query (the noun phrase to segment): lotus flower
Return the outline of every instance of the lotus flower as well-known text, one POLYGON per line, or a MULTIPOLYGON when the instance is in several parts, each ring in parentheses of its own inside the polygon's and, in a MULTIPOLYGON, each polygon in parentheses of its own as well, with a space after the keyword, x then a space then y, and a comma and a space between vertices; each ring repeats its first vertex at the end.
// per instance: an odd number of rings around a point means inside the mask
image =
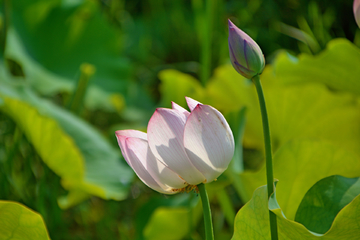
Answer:
POLYGON ((204 105, 188 97, 186 99, 190 112, 173 102, 172 103, 172 109, 160 108, 156 109, 148 124, 147 133, 135 130, 122 130, 116 131, 116 136, 123 155, 129 165, 143 182, 152 189, 165 194, 172 194, 183 191, 201 183, 208 183, 214 180, 222 174, 227 168, 233 156, 234 150, 234 142, 233 135, 229 126, 222 114, 214 108, 208 105, 204 105))
POLYGON ((232 64, 236 71, 246 78, 250 79, 257 75, 261 74, 265 66, 265 60, 262 52, 260 48, 255 41, 244 32, 237 27, 228 19, 229 31, 229 35, 228 39, 230 58, 232 64))
POLYGON ((354 0, 353 5, 353 10, 355 19, 358 26, 360 29, 360 0, 354 0))

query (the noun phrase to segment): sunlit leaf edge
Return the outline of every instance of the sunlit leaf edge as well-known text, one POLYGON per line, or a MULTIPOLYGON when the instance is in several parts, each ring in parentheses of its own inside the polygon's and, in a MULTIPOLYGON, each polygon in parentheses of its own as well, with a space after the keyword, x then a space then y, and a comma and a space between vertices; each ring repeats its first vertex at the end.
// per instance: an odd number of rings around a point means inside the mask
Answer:
POLYGON ((35 239, 40 240, 50 240, 50 239, 44 220, 40 214, 18 203, 10 201, 6 201, 0 200, 0 239, 15 240, 19 239, 26 240, 31 240, 35 239))
POLYGON ((4 103, 1 109, 14 120, 25 134, 28 139, 34 146, 44 162, 58 175, 63 178, 68 182, 79 182, 84 176, 84 165, 83 158, 80 151, 76 146, 71 137, 61 130, 60 126, 52 119, 48 117, 42 116, 38 113, 38 111, 28 104, 19 100, 4 96, 2 96, 4 103), (71 166, 71 172, 68 169, 59 167, 60 165, 71 166))
MULTIPOLYGON (((34 116, 40 119, 46 119, 43 121, 51 122, 51 124, 59 133, 49 137, 49 141, 57 141, 56 136, 67 136, 68 145, 65 149, 76 149, 76 160, 82 164, 75 168, 79 172, 74 174, 73 173, 72 178, 62 176, 65 174, 66 176, 70 173, 66 168, 61 172, 59 171, 51 165, 48 166, 57 174, 62 177, 61 182, 64 188, 70 191, 69 196, 69 200, 63 197, 59 198, 59 203, 62 208, 67 208, 79 203, 82 198, 84 201, 84 192, 106 199, 122 200, 126 198, 128 194, 128 186, 131 181, 133 175, 127 168, 117 174, 124 174, 123 178, 127 178, 126 183, 121 181, 121 184, 126 184, 121 189, 105 182, 97 176, 88 176, 86 169, 86 164, 80 149, 76 145, 72 138, 64 132, 62 128, 52 117, 57 117, 50 114, 49 118, 49 113, 46 109, 51 106, 47 106, 46 102, 42 101, 22 86, 20 89, 27 90, 20 94, 9 86, 7 87, 6 81, 5 81, 3 87, 2 91, 0 91, 0 96, 3 102, 1 106, 6 110, 5 98, 9 102, 10 102, 22 105, 25 109, 29 108, 34 116), (36 105, 36 107, 30 105, 26 102, 23 102, 22 98, 26 98, 36 105), (80 196, 76 200, 74 196, 80 196), (39 111, 37 108, 41 109, 41 114, 39 111)), ((27 132, 24 125, 27 121, 18 107, 7 109, 7 114, 13 118, 17 122, 28 137, 29 141, 33 142, 33 135, 41 138, 41 135, 37 135, 37 131, 31 134, 31 128, 27 129, 30 133, 27 132)), ((106 156, 105 162, 99 162, 99 164, 104 164, 108 161, 115 165, 115 157, 117 162, 119 154, 115 152, 115 150, 102 140, 98 143, 105 146, 108 150, 106 156)), ((52 152, 48 150, 50 149, 42 148, 40 143, 34 145, 42 158, 46 157, 53 158, 53 156, 48 156, 52 152), (48 155, 44 155, 41 151, 48 151, 48 155)), ((53 151, 63 154, 71 153, 74 151, 64 151, 58 148, 53 151)), ((58 162, 64 159, 68 160, 72 158, 65 157, 67 158, 61 158, 58 162)), ((93 137, 98 136, 96 132, 92 132, 93 137)), ((118 166, 108 166, 115 170, 118 166)), ((66 116, 57 114, 59 116, 66 119, 66 116)), ((6 75, 3 75, 4 80, 6 80, 6 75)), ((73 166, 72 164, 68 164, 65 166, 73 166)), ((54 111, 53 106, 50 111, 54 111)), ((47 160, 43 161, 48 164, 47 160)), ((43 128, 43 124, 39 124, 43 128)))

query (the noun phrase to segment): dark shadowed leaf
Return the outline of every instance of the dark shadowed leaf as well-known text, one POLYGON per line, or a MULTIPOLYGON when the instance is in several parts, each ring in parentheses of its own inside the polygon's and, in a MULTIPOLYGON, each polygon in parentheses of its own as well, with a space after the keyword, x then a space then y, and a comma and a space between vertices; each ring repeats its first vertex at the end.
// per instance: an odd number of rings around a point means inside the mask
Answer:
POLYGON ((356 197, 360 194, 360 182, 359 178, 346 178, 341 176, 335 175, 323 179, 316 183, 306 194, 302 200, 295 216, 295 221, 303 224, 308 229, 314 232, 320 233, 324 233, 329 230, 334 219, 340 210, 352 201, 356 197))

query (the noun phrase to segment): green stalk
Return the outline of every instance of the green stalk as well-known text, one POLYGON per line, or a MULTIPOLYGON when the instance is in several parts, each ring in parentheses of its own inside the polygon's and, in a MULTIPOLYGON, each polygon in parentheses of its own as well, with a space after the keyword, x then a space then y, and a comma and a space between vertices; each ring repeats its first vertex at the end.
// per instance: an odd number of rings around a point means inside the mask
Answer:
POLYGON ((196 186, 198 187, 201 199, 203 208, 204 219, 205 225, 205 230, 206 240, 214 240, 213 228, 212 223, 210 206, 208 197, 205 186, 203 183, 200 184, 196 186))
POLYGON ((0 15, 0 61, 5 61, 5 51, 6 47, 7 31, 9 26, 10 12, 10 2, 7 0, 3 0, 2 6, 3 8, 3 16, 0 15))
MULTIPOLYGON (((255 84, 258 96, 261 112, 263 126, 264 138, 265 147, 266 165, 267 184, 268 198, 274 193, 274 181, 273 172, 272 155, 271 144, 270 131, 268 117, 266 107, 265 100, 259 75, 257 75, 251 79, 255 84)), ((276 216, 273 212, 269 210, 270 218, 270 222, 271 240, 278 240, 277 225, 277 221, 276 216)))
POLYGON ((75 90, 68 104, 68 109, 73 112, 79 114, 80 111, 83 106, 83 103, 86 92, 90 78, 93 76, 96 70, 94 66, 92 64, 84 63, 80 66, 80 76, 75 90))
POLYGON ((211 52, 212 38, 213 22, 215 14, 216 2, 218 1, 214 0, 209 0, 211 1, 205 1, 205 13, 203 17, 202 26, 203 33, 201 37, 201 66, 200 79, 204 87, 206 84, 210 77, 211 73, 211 52))

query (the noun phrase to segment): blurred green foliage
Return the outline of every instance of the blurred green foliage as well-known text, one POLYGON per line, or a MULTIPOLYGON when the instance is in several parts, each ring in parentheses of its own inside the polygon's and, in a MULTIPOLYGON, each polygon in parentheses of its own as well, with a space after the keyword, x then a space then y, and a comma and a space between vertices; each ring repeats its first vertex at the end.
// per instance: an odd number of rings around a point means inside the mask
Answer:
MULTIPOLYGON (((322 190, 330 185, 322 183, 330 176, 336 174, 346 177, 359 177, 360 112, 359 107, 360 31, 357 27, 352 14, 352 1, 334 0, 281 0, 275 1, 253 0, 237 1, 169 0, 0 0, 0 199, 19 202, 41 214, 51 239, 204 239, 204 229, 197 193, 163 196, 149 189, 136 178, 121 156, 114 134, 115 129, 146 129, 147 122, 156 107, 170 107, 171 100, 185 107, 185 96, 193 97, 222 111, 231 125, 238 145, 236 155, 228 170, 215 182, 208 184, 216 239, 228 239, 243 236, 254 239, 244 221, 266 237, 268 233, 266 192, 260 186, 265 184, 263 161, 263 143, 257 97, 252 83, 238 75, 228 62, 227 31, 227 17, 259 43, 269 64, 262 75, 265 94, 267 100, 274 152, 275 176, 280 181, 277 185, 277 200, 269 201, 280 220, 279 228, 286 227, 289 231, 280 231, 281 235, 290 239, 315 238, 306 228, 294 222, 295 214, 307 214, 298 208, 304 196, 312 200, 311 189, 320 185, 322 190), (248 221, 255 213, 258 221, 248 221), (301 235, 292 235, 294 231, 301 235)), ((343 205, 337 209, 338 216, 327 221, 334 224, 324 239, 340 239, 339 231, 346 223, 350 232, 359 215, 358 205, 359 197, 353 196, 347 206, 343 205), (351 216, 350 222, 344 222, 344 216, 351 216)), ((28 213, 23 219, 32 219, 44 234, 44 227, 40 216, 15 203, 5 208, 21 226, 21 212, 28 213)), ((0 221, 10 222, 0 207, 0 221)))
POLYGON ((0 209, 1 213, 0 220, 1 225, 0 230, 0 239, 7 239, 11 240, 20 239, 28 240, 33 239, 50 239, 47 232, 44 221, 40 215, 17 203, 12 202, 8 201, 0 201, 0 209))

